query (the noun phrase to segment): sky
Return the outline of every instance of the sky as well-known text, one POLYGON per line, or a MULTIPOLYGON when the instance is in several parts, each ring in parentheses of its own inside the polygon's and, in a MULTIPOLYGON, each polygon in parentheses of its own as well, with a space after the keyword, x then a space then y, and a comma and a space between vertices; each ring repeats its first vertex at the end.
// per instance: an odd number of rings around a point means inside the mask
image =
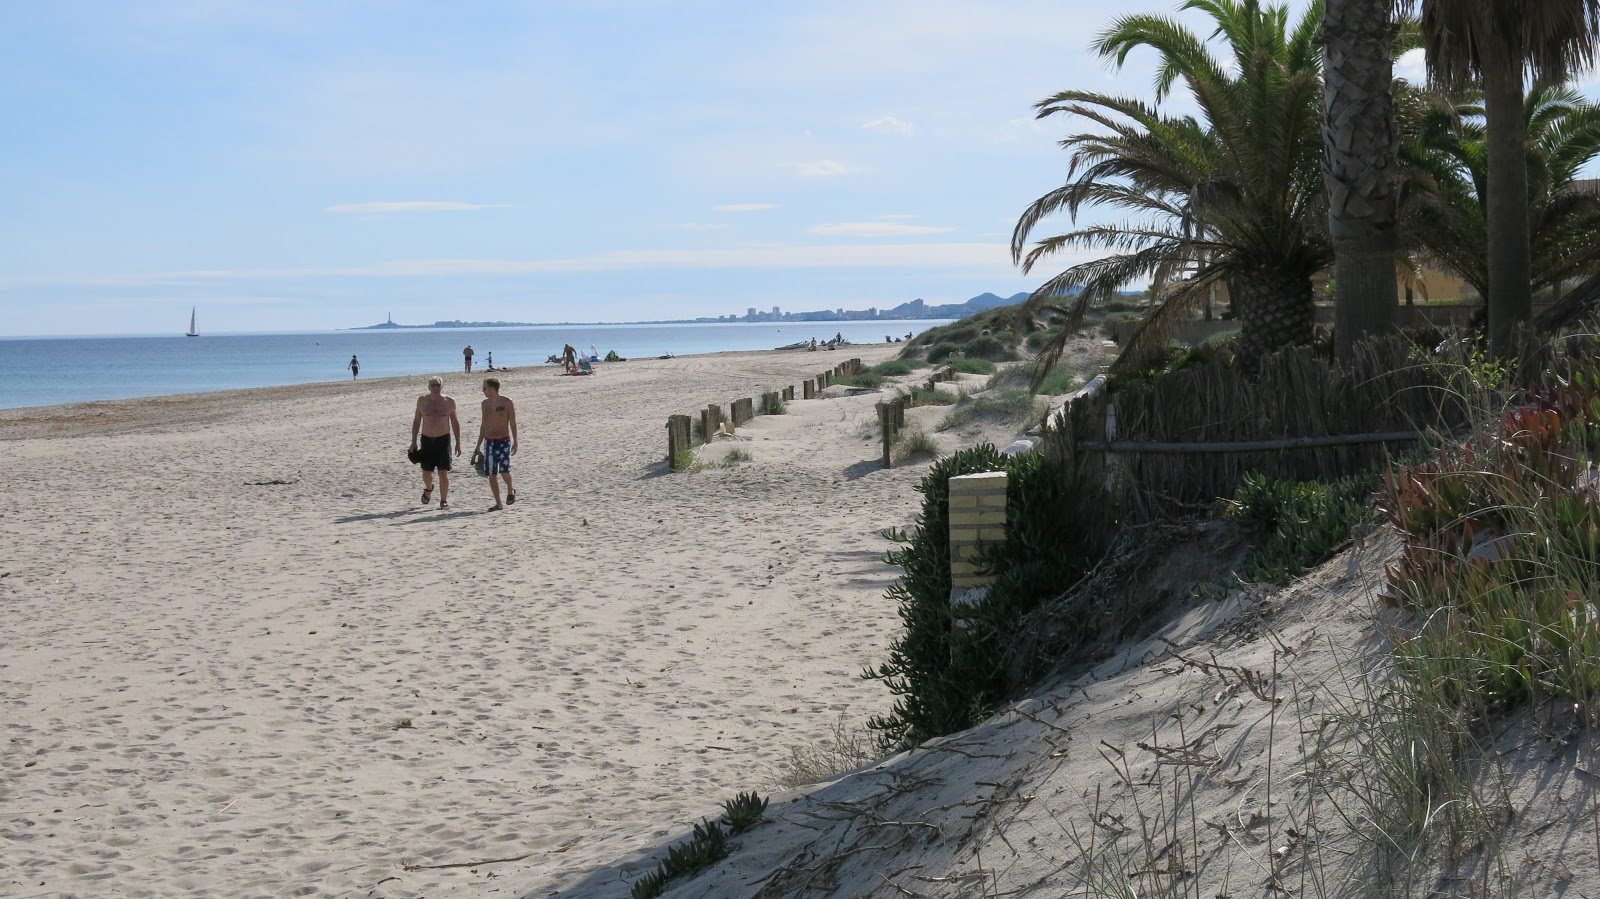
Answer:
POLYGON ((203 331, 316 330, 395 320, 634 321, 742 314, 750 307, 791 311, 894 306, 919 296, 934 304, 1030 290, 1052 271, 1023 275, 1009 259, 1010 232, 1023 208, 1065 178, 1067 121, 1034 119, 1032 104, 1066 88, 1148 96, 1152 57, 1135 55, 1116 73, 1087 50, 1095 34, 1120 13, 1172 11, 1162 0, 922 2, 817 0, 766 3, 627 0, 410 2, 402 0, 51 0, 5 0, 0 44, 0 336, 172 332, 197 308, 203 331))

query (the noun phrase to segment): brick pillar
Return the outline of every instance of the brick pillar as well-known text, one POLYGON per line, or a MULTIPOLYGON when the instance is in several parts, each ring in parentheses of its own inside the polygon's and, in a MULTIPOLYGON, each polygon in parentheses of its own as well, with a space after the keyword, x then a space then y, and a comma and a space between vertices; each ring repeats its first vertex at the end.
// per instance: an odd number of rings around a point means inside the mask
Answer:
POLYGON ((949 531, 952 586, 954 592, 993 582, 993 576, 978 576, 974 562, 982 545, 1004 542, 1005 536, 1007 474, 1003 472, 988 472, 952 477, 949 481, 949 531))

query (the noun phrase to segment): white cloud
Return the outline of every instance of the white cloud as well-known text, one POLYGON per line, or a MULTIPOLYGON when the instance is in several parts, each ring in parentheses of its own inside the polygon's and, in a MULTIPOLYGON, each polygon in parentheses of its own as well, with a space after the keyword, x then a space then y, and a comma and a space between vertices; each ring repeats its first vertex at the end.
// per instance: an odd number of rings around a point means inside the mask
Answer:
POLYGON ((809 177, 826 177, 839 175, 847 173, 849 169, 839 162, 832 160, 821 160, 816 162, 796 163, 792 165, 801 175, 809 177))
POLYGON ((826 236, 861 237, 878 237, 920 234, 949 233, 955 229, 947 227, 913 225, 892 221, 868 221, 861 222, 826 223, 814 226, 807 230, 811 233, 826 236))
POLYGON ((909 135, 915 135, 915 127, 910 123, 892 115, 887 115, 881 118, 866 122, 862 127, 867 130, 888 134, 909 135))
POLYGON ((739 203, 735 204, 725 204, 714 206, 713 211, 728 213, 738 213, 770 210, 778 208, 778 204, 768 203, 739 203))
POLYGON ((1008 244, 1002 242, 941 242, 908 244, 810 244, 778 243, 689 250, 623 250, 576 258, 533 260, 461 259, 430 259, 396 260, 362 266, 261 269, 210 269, 122 275, 0 278, 0 290, 52 286, 164 285, 234 281, 360 278, 403 278, 456 276, 483 276, 612 271, 640 269, 801 269, 830 268, 955 268, 987 266, 1014 273, 1008 244))
POLYGON ((1405 53, 1395 60, 1393 70, 1395 76, 1417 85, 1426 83, 1425 52, 1422 48, 1416 48, 1405 53))
POLYGON ((325 211, 344 214, 377 214, 452 211, 463 211, 498 208, 510 208, 510 204, 479 204, 449 201, 399 201, 395 202, 375 202, 340 204, 327 207, 325 211))

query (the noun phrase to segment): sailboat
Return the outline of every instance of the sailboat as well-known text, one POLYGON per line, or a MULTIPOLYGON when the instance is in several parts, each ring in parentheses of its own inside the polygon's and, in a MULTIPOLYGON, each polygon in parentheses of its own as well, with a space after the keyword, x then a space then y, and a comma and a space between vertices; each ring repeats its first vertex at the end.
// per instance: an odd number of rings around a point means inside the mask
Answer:
POLYGON ((196 317, 195 308, 192 306, 191 315, 191 321, 186 336, 191 337, 195 337, 199 336, 196 327, 196 317))

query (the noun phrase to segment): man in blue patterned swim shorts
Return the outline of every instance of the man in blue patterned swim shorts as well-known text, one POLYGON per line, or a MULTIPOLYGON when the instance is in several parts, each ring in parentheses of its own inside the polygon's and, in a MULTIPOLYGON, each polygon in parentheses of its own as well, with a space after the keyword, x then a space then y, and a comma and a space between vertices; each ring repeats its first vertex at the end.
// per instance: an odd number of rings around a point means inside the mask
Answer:
POLYGON ((498 378, 491 377, 484 380, 482 409, 478 445, 485 458, 485 469, 494 497, 494 504, 489 511, 497 511, 517 501, 511 474, 511 457, 519 448, 519 444, 514 402, 499 393, 501 384, 498 378), (506 494, 503 504, 500 487, 500 479, 504 480, 506 494))

